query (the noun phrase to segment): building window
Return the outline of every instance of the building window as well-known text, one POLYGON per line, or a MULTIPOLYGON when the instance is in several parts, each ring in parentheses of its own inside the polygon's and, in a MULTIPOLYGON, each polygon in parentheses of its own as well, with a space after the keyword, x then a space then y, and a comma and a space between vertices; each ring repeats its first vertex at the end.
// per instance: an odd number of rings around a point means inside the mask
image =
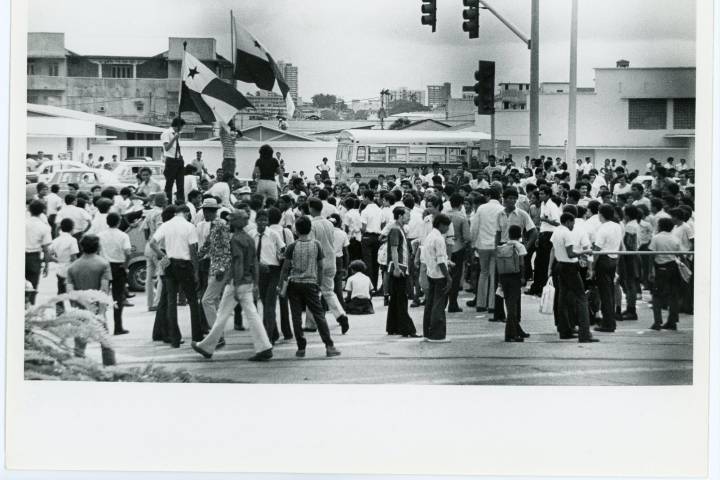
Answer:
POLYGON ((508 108, 509 110, 509 102, 505 101, 504 103, 503 101, 503 109, 507 110, 508 108))
POLYGON ((695 129, 695 98, 689 98, 687 99, 674 99, 673 104, 673 129, 695 129))
POLYGON ((28 76, 33 75, 35 75, 36 67, 34 62, 28 62, 27 65, 27 74, 28 76))
POLYGON ((49 71, 48 75, 51 76, 58 76, 59 74, 59 64, 57 63, 52 63, 50 64, 49 65, 49 71))
POLYGON ((110 65, 110 78, 133 78, 133 69, 132 65, 110 65))
POLYGON ((629 99, 628 128, 642 130, 659 130, 667 128, 667 100, 663 99, 629 99))

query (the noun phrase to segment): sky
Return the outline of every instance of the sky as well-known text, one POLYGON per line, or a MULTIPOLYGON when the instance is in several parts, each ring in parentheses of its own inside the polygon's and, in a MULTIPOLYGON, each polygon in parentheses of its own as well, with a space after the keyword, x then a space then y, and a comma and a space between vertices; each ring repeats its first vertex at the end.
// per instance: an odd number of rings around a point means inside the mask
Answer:
MULTIPOLYGON (((530 55, 526 45, 489 12, 480 10, 480 38, 471 40, 462 29, 462 2, 458 0, 438 0, 437 33, 420 23, 421 0, 125 0, 121 2, 104 0, 28 0, 28 32, 65 32, 66 48, 85 55, 107 55, 150 56, 167 50, 169 36, 215 37, 219 54, 230 59, 229 10, 233 11, 238 22, 256 36, 276 59, 291 62, 299 68, 299 95, 308 101, 315 93, 331 93, 348 100, 378 97, 380 89, 405 87, 427 91, 427 85, 451 82, 453 97, 460 97, 462 85, 472 85, 478 60, 496 61, 496 82, 529 82, 530 55)), ((580 0, 579 5, 578 86, 593 87, 594 67, 614 67, 617 59, 627 59, 633 67, 695 66, 695 0, 580 0)), ((562 82, 568 80, 571 0, 542 0, 540 12, 540 82, 562 82)), ((530 30, 530 0, 489 0, 490 4, 529 36, 530 30)))

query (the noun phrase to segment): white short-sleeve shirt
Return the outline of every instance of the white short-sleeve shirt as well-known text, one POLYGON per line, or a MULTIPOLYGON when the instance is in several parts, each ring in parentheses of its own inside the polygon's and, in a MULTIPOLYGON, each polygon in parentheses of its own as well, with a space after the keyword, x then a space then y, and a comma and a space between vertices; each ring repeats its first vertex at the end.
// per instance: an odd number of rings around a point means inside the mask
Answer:
MULTIPOLYGON (((623 234, 622 227, 617 223, 611 221, 607 221, 602 223, 595 233, 594 240, 595 245, 604 251, 617 251, 621 250, 623 241, 623 234)), ((609 254, 608 258, 617 258, 618 254, 609 254)))
POLYGON ((555 230, 552 235, 550 240, 554 249, 554 255, 558 262, 567 263, 577 263, 578 259, 576 258, 570 258, 567 253, 567 247, 573 247, 573 251, 577 242, 576 235, 564 225, 560 225, 555 230))
POLYGON ((164 223, 158 228, 153 237, 157 242, 164 241, 166 251, 168 258, 183 260, 191 260, 190 251, 190 245, 199 243, 196 228, 189 222, 185 218, 181 213, 169 221, 164 223))
POLYGON ((30 253, 41 252, 44 245, 48 245, 52 242, 51 234, 51 230, 48 224, 38 217, 32 216, 26 219, 26 253, 30 253))
POLYGON ((60 232, 58 236, 51 243, 50 250, 54 255, 58 263, 59 267, 57 275, 64 278, 66 275, 67 269, 72 262, 72 255, 80 254, 77 240, 67 232, 60 232))
POLYGON ((125 250, 131 250, 131 243, 128 235, 117 228, 109 228, 98 235, 100 242, 100 252, 106 260, 111 263, 124 263, 126 259, 125 254, 125 250))

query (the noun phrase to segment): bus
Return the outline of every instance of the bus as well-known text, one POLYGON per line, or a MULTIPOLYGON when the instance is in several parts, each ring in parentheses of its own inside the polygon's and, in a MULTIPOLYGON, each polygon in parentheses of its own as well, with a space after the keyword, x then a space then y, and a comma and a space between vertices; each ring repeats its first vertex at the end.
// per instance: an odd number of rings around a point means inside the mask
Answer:
MULTIPOLYGON (((430 166, 437 162, 441 169, 455 170, 459 164, 466 162, 470 170, 479 166, 493 151, 490 135, 483 132, 463 131, 380 130, 350 129, 339 133, 335 165, 337 182, 349 182, 357 172, 365 181, 378 175, 397 174, 398 168, 405 167, 409 172, 412 167, 430 166)), ((501 158, 510 152, 510 142, 506 140, 496 141, 496 157, 501 158)))

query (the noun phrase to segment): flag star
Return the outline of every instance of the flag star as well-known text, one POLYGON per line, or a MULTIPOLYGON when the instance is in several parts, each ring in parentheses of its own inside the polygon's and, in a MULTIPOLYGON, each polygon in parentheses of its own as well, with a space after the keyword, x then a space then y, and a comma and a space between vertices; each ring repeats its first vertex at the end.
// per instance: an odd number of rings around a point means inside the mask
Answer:
POLYGON ((189 71, 189 75, 188 76, 194 79, 194 76, 197 74, 199 74, 198 70, 196 67, 192 67, 189 71))

